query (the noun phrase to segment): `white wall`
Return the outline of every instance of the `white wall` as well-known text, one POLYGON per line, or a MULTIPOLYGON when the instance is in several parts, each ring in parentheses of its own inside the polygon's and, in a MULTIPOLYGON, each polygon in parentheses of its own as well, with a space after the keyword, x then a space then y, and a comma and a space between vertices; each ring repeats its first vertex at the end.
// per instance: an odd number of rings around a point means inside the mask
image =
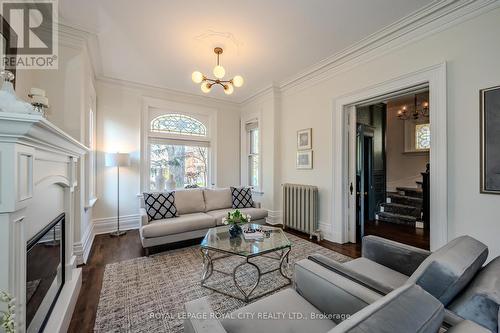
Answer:
MULTIPOLYGON (((426 170, 426 165, 429 161, 429 152, 409 152, 405 153, 405 140, 407 140, 405 129, 405 122, 397 118, 397 113, 403 105, 411 105, 413 102, 413 96, 408 97, 410 98, 391 100, 387 102, 386 133, 386 159, 387 191, 395 191, 397 187, 416 187, 416 181, 422 181, 422 177, 421 173, 426 170)), ((413 120, 406 120, 411 122, 413 120)))
MULTIPOLYGON (((279 121, 280 117, 279 94, 273 90, 268 93, 247 103, 241 107, 241 118, 243 122, 257 115, 260 121, 259 126, 261 145, 260 159, 261 157, 260 194, 255 194, 255 199, 261 203, 263 208, 268 210, 271 219, 280 217, 275 215, 279 213, 281 207, 276 205, 275 198, 279 196, 281 191, 281 187, 280 182, 281 178, 279 174, 281 170, 279 157, 279 121)), ((242 184, 247 185, 248 181, 247 158, 245 144, 245 138, 246 134, 242 128, 241 139, 243 144, 241 148, 242 154, 242 159, 241 163, 242 167, 241 180, 242 184)), ((267 222, 275 222, 271 220, 267 222)))
MULTIPOLYGON (((85 145, 89 144, 88 121, 88 114, 91 96, 96 95, 93 87, 94 73, 84 42, 67 41, 61 34, 59 49, 59 68, 55 70, 19 70, 16 74, 16 96, 29 102, 28 94, 31 87, 36 87, 45 90, 50 106, 47 110, 47 119, 77 140, 85 145)), ((92 212, 92 208, 84 209, 87 204, 85 194, 85 188, 86 184, 84 171, 82 168, 78 186, 76 190, 76 197, 80 199, 76 202, 75 213, 75 223, 74 230, 75 238, 74 242, 78 251, 82 251, 83 238, 90 233, 92 212)), ((78 264, 82 263, 80 255, 78 264)))
POLYGON ((217 110, 217 187, 238 185, 240 181, 240 117, 239 110, 236 105, 207 98, 169 92, 165 90, 136 85, 124 84, 119 82, 98 80, 97 85, 98 116, 97 123, 98 137, 97 141, 99 153, 97 161, 98 167, 98 186, 97 191, 99 199, 95 207, 93 218, 98 221, 103 219, 116 218, 116 169, 104 167, 104 153, 109 152, 128 152, 132 154, 132 167, 120 169, 120 216, 136 219, 139 212, 139 200, 136 195, 141 192, 140 185, 140 153, 141 131, 141 116, 143 104, 143 97, 151 97, 167 101, 196 106, 206 106, 217 110))
POLYGON ((332 160, 341 157, 332 155, 332 113, 334 101, 338 97, 369 86, 446 61, 447 65, 448 131, 448 206, 449 213, 448 239, 467 233, 489 245, 491 255, 500 255, 499 232, 500 196, 479 194, 479 89, 500 84, 500 68, 499 64, 500 44, 496 42, 500 33, 500 9, 496 9, 446 30, 405 46, 319 82, 282 92, 281 144, 282 155, 274 157, 282 160, 282 182, 296 182, 317 185, 320 189, 320 220, 324 228, 331 228, 332 220, 331 202, 332 188, 332 160), (314 170, 300 171, 295 169, 295 137, 297 129, 313 127, 314 170))

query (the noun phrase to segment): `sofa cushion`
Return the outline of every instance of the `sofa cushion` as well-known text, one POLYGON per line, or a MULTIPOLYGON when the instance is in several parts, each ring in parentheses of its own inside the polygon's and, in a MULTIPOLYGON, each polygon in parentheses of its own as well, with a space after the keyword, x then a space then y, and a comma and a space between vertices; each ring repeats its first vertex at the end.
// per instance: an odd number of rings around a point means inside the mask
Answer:
MULTIPOLYGON (((251 222, 252 222, 266 218, 268 216, 268 212, 266 210, 258 208, 244 208, 242 209, 238 209, 241 213, 252 216, 251 217, 251 222)), ((219 209, 221 210, 208 211, 207 214, 212 216, 215 218, 217 226, 218 225, 222 225, 222 218, 226 216, 228 212, 232 212, 235 210, 233 209, 219 209)))
POLYGON ((143 237, 148 238, 159 237, 181 233, 190 231, 210 228, 215 226, 215 218, 204 213, 193 213, 191 214, 187 214, 177 217, 163 220, 153 221, 147 225, 142 227, 142 233, 143 237))
POLYGON ((284 290, 241 308, 231 313, 230 317, 221 321, 224 328, 228 333, 244 333, 267 332, 279 333, 302 332, 326 332, 335 326, 334 322, 328 319, 317 309, 303 298, 292 288, 289 288, 284 290), (277 318, 272 317, 266 318, 262 316, 268 315, 271 316, 280 314, 285 317, 277 318), (299 320, 300 316, 303 316, 303 320, 299 320))
POLYGON ((206 211, 210 211, 231 208, 232 206, 232 199, 231 190, 228 188, 223 188, 219 189, 204 189, 203 191, 205 202, 205 206, 206 211))
POLYGON ((205 212, 205 203, 202 189, 187 189, 185 190, 180 190, 176 191, 175 196, 175 200, 177 211, 179 215, 195 213, 205 212))
POLYGON ((420 287, 415 285, 406 285, 395 290, 384 297, 376 301, 353 315, 328 332, 329 333, 363 333, 367 332, 376 333, 396 332, 403 333, 417 332, 422 333, 435 333, 439 330, 444 317, 444 312, 443 305, 420 287))
POLYGON ((498 332, 499 324, 500 298, 500 257, 497 257, 486 265, 476 276, 463 292, 450 304, 449 309, 463 318, 473 321, 489 329, 494 332, 498 332))
POLYGON ((453 240, 433 253, 425 259, 415 272, 411 276, 408 281, 419 285, 425 290, 447 306, 450 302, 472 279, 484 263, 488 255, 488 248, 484 244, 469 236, 462 236, 453 240))
POLYGON ((144 200, 145 204, 145 210, 148 217, 148 221, 156 220, 160 220, 170 218, 177 216, 177 211, 175 203, 175 192, 162 192, 158 193, 143 193, 144 200))
POLYGON ((388 293, 400 287, 406 283, 409 277, 396 271, 379 264, 366 258, 361 257, 342 264, 344 266, 357 274, 367 277, 376 284, 375 289, 388 293))
POLYGON ((253 202, 252 193, 252 189, 249 187, 241 187, 237 188, 235 187, 231 187, 232 201, 232 208, 250 208, 254 206, 253 202))

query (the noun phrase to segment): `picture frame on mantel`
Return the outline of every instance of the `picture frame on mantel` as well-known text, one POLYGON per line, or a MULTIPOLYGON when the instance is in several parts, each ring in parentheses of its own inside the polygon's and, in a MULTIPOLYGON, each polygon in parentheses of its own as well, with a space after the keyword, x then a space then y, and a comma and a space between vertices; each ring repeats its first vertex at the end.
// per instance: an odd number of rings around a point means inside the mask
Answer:
POLYGON ((487 194, 500 194, 500 104, 500 86, 493 87, 480 90, 480 178, 480 192, 487 194))
POLYGON ((313 169, 313 152, 312 150, 309 150, 305 151, 297 151, 296 168, 299 170, 308 170, 313 169))
POLYGON ((304 129, 297 131, 297 149, 300 150, 308 150, 312 149, 312 128, 306 128, 308 129, 304 129))

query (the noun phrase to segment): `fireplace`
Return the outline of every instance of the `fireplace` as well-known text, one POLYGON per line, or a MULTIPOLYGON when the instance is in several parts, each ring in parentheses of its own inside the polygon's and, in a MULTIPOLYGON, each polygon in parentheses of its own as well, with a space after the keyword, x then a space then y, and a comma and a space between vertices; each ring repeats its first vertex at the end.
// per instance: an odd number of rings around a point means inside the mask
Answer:
POLYGON ((26 271, 26 325, 28 333, 32 333, 42 332, 60 293, 63 287, 65 279, 64 265, 65 259, 65 215, 63 212, 27 242, 26 271))

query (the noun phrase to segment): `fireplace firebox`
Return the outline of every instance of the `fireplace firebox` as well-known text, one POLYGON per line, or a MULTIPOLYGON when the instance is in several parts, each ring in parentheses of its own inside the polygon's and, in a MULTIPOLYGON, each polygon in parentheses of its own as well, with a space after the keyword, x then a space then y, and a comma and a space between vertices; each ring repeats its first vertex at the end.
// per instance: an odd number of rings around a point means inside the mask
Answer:
POLYGON ((33 333, 42 332, 64 284, 65 276, 64 268, 65 258, 65 215, 63 212, 27 242, 26 271, 26 313, 27 333, 33 333))

